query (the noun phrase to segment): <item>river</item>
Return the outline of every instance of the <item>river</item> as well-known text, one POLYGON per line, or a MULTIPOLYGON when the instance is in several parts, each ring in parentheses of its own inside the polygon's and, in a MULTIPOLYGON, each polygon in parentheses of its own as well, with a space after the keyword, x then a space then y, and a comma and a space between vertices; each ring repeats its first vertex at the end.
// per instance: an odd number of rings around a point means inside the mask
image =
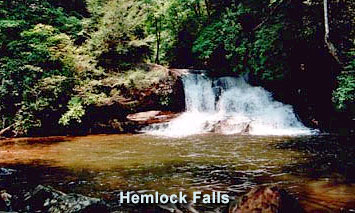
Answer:
POLYGON ((82 137, 61 137, 13 139, 1 141, 0 150, 0 166, 16 169, 18 173, 15 182, 18 186, 44 184, 66 192, 72 192, 112 200, 117 199, 117 194, 121 191, 136 191, 140 193, 147 193, 157 191, 170 194, 180 191, 190 194, 194 191, 202 191, 209 194, 214 190, 227 193, 232 197, 240 196, 255 186, 269 184, 280 186, 286 189, 298 198, 307 211, 338 212, 342 209, 355 211, 355 161, 355 148, 350 144, 354 137, 344 137, 332 135, 315 135, 294 137, 286 136, 255 136, 225 135, 212 133, 178 138, 155 136, 145 134, 129 135, 94 135, 82 137))

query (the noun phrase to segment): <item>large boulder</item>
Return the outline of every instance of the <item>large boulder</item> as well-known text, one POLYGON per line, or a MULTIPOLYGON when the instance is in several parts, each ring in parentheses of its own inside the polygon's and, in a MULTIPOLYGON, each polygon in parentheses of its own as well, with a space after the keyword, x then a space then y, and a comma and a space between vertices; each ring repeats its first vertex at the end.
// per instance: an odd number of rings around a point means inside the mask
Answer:
POLYGON ((259 187, 253 189, 248 193, 240 198, 236 205, 232 205, 229 211, 231 213, 300 213, 304 212, 304 211, 295 198, 288 194, 285 190, 274 187, 267 187, 263 186, 259 187))
POLYGON ((47 187, 42 185, 38 185, 32 192, 28 192, 25 196, 25 201, 28 207, 33 211, 45 212, 52 213, 59 213, 63 212, 70 213, 85 213, 98 212, 102 213, 109 212, 107 207, 105 203, 101 200, 96 198, 92 198, 77 194, 66 194, 62 192, 56 190, 50 187, 47 187))
POLYGON ((232 120, 234 119, 224 119, 226 120, 221 120, 211 125, 209 125, 210 132, 213 132, 223 134, 227 133, 234 134, 240 134, 244 135, 245 134, 249 134, 251 128, 250 121, 236 122, 232 120))

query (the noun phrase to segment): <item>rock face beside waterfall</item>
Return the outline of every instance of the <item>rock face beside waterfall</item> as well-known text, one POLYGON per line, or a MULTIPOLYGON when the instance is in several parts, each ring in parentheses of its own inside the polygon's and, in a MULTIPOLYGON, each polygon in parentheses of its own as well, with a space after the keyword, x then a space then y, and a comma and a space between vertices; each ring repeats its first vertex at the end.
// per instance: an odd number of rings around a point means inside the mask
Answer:
MULTIPOLYGON (((97 101, 86 109, 86 115, 78 128, 73 130, 76 132, 70 134, 118 133, 135 132, 143 125, 147 125, 153 123, 165 122, 174 117, 174 114, 185 110, 185 101, 182 78, 180 77, 188 72, 188 70, 182 69, 171 69, 155 64, 141 64, 139 67, 142 76, 134 77, 137 78, 144 76, 153 76, 152 79, 144 79, 138 82, 132 82, 133 86, 126 82, 122 83, 122 78, 120 73, 114 73, 105 79, 99 81, 100 86, 107 89, 105 97, 97 101), (151 119, 149 114, 153 111, 157 111, 161 112, 157 117, 151 119), (147 117, 142 120, 142 114, 147 117), (160 76, 154 77, 155 73, 160 76), (139 85, 138 83, 143 84, 145 81, 145 85, 139 85)), ((90 88, 90 90, 95 90, 95 88, 90 88)))
POLYGON ((168 111, 163 111, 151 110, 153 111, 148 111, 131 114, 130 113, 127 117, 127 119, 138 124, 139 125, 149 125, 157 123, 165 123, 170 121, 175 118, 179 115, 179 113, 168 111))

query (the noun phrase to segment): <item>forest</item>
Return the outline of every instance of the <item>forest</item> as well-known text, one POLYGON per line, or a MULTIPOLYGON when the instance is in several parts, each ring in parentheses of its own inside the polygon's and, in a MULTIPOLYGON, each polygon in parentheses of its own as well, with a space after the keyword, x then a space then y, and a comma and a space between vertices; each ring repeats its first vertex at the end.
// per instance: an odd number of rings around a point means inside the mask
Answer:
POLYGON ((130 113, 154 109, 170 111, 182 111, 181 107, 177 106, 174 94, 175 86, 166 70, 173 68, 207 70, 210 76, 245 76, 250 84, 263 87, 272 92, 275 99, 292 105, 302 121, 308 126, 329 131, 349 132, 354 126, 355 112, 355 0, 268 0, 262 1, 242 0, 37 0, 0 0, 0 130, 6 136, 23 136, 85 133, 106 131, 109 124, 119 131, 127 131, 125 117, 130 113))

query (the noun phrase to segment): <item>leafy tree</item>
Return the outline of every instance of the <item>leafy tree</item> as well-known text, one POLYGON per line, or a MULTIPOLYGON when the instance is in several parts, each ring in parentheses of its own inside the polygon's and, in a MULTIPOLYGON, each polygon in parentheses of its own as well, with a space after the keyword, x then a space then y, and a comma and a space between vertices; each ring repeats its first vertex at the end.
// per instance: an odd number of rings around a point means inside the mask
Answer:
POLYGON ((106 69, 114 69, 116 68, 125 70, 130 68, 131 64, 143 61, 150 53, 148 41, 145 37, 143 28, 144 10, 142 4, 137 1, 131 1, 125 0, 115 1, 111 0, 101 7, 103 7, 104 14, 100 19, 97 26, 97 30, 91 34, 91 39, 88 40, 87 44, 89 53, 98 60, 98 65, 106 69))
POLYGON ((52 120, 52 125, 56 123, 56 116, 59 120, 59 115, 71 93, 74 83, 74 60, 70 59, 74 53, 74 46, 73 42, 82 28, 78 17, 68 15, 60 8, 53 7, 48 1, 37 1, 33 0, 24 2, 20 1, 9 1, 7 6, 0 11, 0 30, 1 44, 0 67, 1 91, 0 98, 1 100, 0 111, 2 122, 0 126, 3 128, 15 123, 16 133, 19 135, 27 134, 29 130, 41 126, 43 122, 47 123, 52 120))
POLYGON ((39 129, 54 127, 64 128, 86 126, 93 108, 115 104, 119 105, 122 116, 127 112, 142 109, 143 99, 140 94, 149 90, 160 103, 162 107, 168 107, 169 103, 170 84, 165 90, 159 87, 161 81, 169 81, 165 68, 150 63, 155 63, 173 67, 210 69, 213 75, 239 75, 248 73, 253 82, 265 86, 284 97, 296 94, 307 94, 307 104, 314 106, 335 105, 337 109, 350 116, 354 115, 354 22, 353 15, 354 1, 311 0, 307 1, 279 0, 262 1, 242 0, 213 1, 207 0, 72 0, 69 5, 68 0, 25 0, 0 0, 0 129, 10 126, 14 126, 18 135, 30 134, 39 129), (313 79, 320 79, 324 84, 323 89, 315 85, 313 79))

